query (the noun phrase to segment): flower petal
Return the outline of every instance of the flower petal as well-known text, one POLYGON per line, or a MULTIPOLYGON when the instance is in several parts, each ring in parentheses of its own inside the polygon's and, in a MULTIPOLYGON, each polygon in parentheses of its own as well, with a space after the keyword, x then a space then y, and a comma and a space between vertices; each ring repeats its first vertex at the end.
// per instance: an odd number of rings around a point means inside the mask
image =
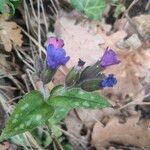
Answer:
POLYGON ((106 67, 112 65, 119 64, 120 62, 120 60, 118 60, 117 55, 112 49, 109 49, 107 48, 103 56, 100 61, 101 68, 102 67, 106 67))
POLYGON ((47 50, 47 63, 49 68, 56 69, 62 65, 65 65, 70 58, 69 56, 66 56, 66 51, 62 48, 55 48, 54 45, 50 44, 49 43, 47 50))
POLYGON ((62 48, 64 45, 64 43, 62 39, 59 39, 55 37, 51 37, 48 39, 48 43, 54 45, 55 48, 62 48))

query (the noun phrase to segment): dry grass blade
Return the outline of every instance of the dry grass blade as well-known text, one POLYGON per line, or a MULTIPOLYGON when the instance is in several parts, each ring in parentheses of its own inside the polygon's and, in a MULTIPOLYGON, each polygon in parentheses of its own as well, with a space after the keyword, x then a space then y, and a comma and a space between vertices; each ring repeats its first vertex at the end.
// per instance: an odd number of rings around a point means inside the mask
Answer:
POLYGON ((84 148, 86 149, 86 144, 89 144, 87 142, 81 139, 79 139, 72 134, 71 134, 68 132, 62 129, 60 129, 64 134, 72 138, 76 141, 80 143, 83 147, 84 148))
POLYGON ((129 103, 119 108, 119 110, 123 109, 130 106, 140 104, 146 104, 150 105, 150 103, 142 102, 143 99, 149 97, 150 95, 150 93, 147 94, 143 96, 145 97, 141 97, 137 99, 136 99, 129 103))
POLYGON ((30 132, 27 132, 25 133, 27 138, 29 142, 30 143, 34 146, 33 147, 37 148, 38 150, 42 150, 44 149, 39 146, 39 145, 30 132))
POLYGON ((22 32, 33 42, 36 46, 41 48, 42 52, 46 55, 46 51, 44 47, 40 44, 28 33, 22 28, 21 27, 22 32))
POLYGON ((19 58, 23 61, 26 66, 27 64, 27 68, 28 67, 33 71, 35 71, 34 67, 29 64, 24 58, 25 57, 22 57, 18 49, 16 48, 18 47, 14 47, 15 50, 19 58))
POLYGON ((25 94, 25 92, 22 87, 21 87, 19 82, 11 75, 9 74, 7 77, 12 80, 19 90, 24 94, 25 94))
POLYGON ((43 4, 43 0, 40 0, 41 4, 41 6, 43 17, 46 30, 46 33, 48 33, 48 25, 46 17, 45 10, 43 4))
MULTIPOLYGON (((41 25, 40 12, 40 0, 37 1, 38 15, 38 21, 37 19, 38 23, 38 42, 40 46, 41 44, 41 25)), ((41 59, 42 54, 41 49, 42 48, 38 47, 39 52, 39 56, 41 59)))

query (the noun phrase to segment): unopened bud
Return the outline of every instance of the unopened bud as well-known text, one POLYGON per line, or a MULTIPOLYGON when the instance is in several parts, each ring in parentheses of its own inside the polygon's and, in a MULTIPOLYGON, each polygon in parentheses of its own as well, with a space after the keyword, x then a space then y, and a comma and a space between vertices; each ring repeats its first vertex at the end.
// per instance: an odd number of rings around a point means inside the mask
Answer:
POLYGON ((100 85, 101 81, 105 78, 103 77, 101 78, 95 78, 86 80, 81 83, 80 86, 83 90, 91 92, 89 91, 95 91, 100 89, 101 88, 100 85))
POLYGON ((65 81, 65 85, 69 87, 70 86, 74 85, 79 78, 80 74, 80 70, 79 72, 74 66, 69 73, 67 75, 65 81))
POLYGON ((102 75, 101 74, 102 69, 100 65, 100 61, 97 61, 93 66, 89 66, 85 68, 81 74, 79 82, 83 82, 82 81, 94 78, 98 78, 102 75))
POLYGON ((43 69, 41 76, 43 83, 44 84, 45 84, 49 83, 52 79, 56 71, 55 69, 45 69, 44 71, 43 69))
POLYGON ((65 81, 65 85, 69 87, 70 86, 74 85, 78 80, 80 78, 80 74, 83 67, 85 63, 85 62, 80 59, 79 58, 78 65, 77 66, 72 68, 71 70, 67 75, 65 81))

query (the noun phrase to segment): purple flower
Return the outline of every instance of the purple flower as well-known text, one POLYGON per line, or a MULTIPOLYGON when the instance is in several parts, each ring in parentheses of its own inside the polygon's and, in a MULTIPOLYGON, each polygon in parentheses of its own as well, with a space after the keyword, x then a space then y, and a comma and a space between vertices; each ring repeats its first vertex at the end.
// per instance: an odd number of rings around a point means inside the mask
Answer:
POLYGON ((64 43, 62 39, 59 39, 55 37, 50 37, 48 40, 48 44, 52 44, 55 48, 62 48, 64 45, 64 43))
POLYGON ((119 64, 120 62, 120 60, 118 60, 117 55, 112 49, 107 48, 105 52, 100 61, 100 63, 101 67, 105 67, 104 68, 111 65, 119 64))
POLYGON ((65 65, 70 58, 69 56, 66 56, 66 53, 64 49, 62 48, 55 48, 54 45, 50 44, 49 45, 47 49, 47 61, 48 67, 52 69, 56 69, 62 65, 65 65))
POLYGON ((104 88, 105 87, 112 87, 117 84, 117 80, 114 76, 113 74, 109 74, 100 84, 100 86, 104 88))

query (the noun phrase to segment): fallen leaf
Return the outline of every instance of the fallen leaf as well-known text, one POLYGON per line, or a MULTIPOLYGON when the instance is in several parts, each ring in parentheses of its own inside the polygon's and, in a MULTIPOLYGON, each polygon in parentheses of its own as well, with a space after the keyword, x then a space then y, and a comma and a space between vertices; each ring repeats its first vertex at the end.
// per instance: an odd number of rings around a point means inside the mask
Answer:
POLYGON ((4 145, 0 144, 0 149, 2 150, 6 150, 10 148, 10 144, 7 142, 6 144, 6 141, 4 145))
POLYGON ((86 135, 82 136, 84 135, 81 135, 81 131, 83 127, 83 123, 77 116, 74 111, 71 111, 67 117, 66 118, 64 122, 65 122, 67 128, 67 132, 69 136, 70 135, 69 137, 68 135, 69 143, 71 143, 73 145, 73 149, 75 149, 82 150, 84 146, 84 149, 88 148, 86 146, 86 145, 88 142, 89 134, 90 134, 89 130, 88 130, 86 135))
POLYGON ((149 40, 150 38, 150 14, 145 14, 147 15, 141 15, 137 16, 132 19, 134 23, 135 24, 137 29, 141 35, 144 39, 145 40, 149 40))
POLYGON ((149 73, 150 65, 150 53, 149 51, 142 48, 141 48, 137 50, 125 51, 119 52, 119 57, 121 61, 122 62, 118 65, 109 67, 104 71, 106 74, 113 73, 116 77, 118 81, 117 85, 113 88, 109 89, 104 89, 102 93, 107 96, 108 95, 110 96, 112 92, 112 95, 119 95, 113 98, 115 101, 119 99, 120 103, 124 103, 126 99, 126 97, 134 97, 139 98, 143 97, 144 94, 142 82, 141 84, 140 80, 141 78, 146 79, 149 73))
POLYGON ((119 123, 117 118, 111 118, 113 119, 109 121, 105 127, 101 124, 100 123, 96 123, 93 128, 92 139, 92 145, 96 147, 97 150, 101 150, 102 147, 107 147, 111 145, 111 142, 126 145, 131 145, 146 148, 150 148, 150 129, 145 129, 144 127, 137 124, 138 120, 138 115, 137 117, 132 117, 127 119, 129 120, 124 124, 121 124, 119 123))
POLYGON ((95 63, 95 61, 101 57, 106 47, 108 46, 118 53, 121 61, 122 62, 118 65, 112 66, 105 70, 106 73, 114 73, 118 80, 118 85, 111 89, 104 90, 104 95, 111 93, 117 96, 113 98, 115 99, 124 100, 126 96, 128 96, 132 97, 136 95, 138 98, 138 92, 139 94, 139 98, 144 93, 140 92, 143 86, 142 85, 139 80, 139 78, 145 77, 147 74, 150 67, 150 55, 148 51, 138 50, 137 51, 133 50, 130 51, 126 49, 124 51, 119 49, 116 44, 119 40, 123 39, 127 35, 124 30, 120 30, 108 36, 106 34, 102 29, 100 23, 101 22, 91 21, 92 22, 87 21, 81 22, 77 24, 75 24, 76 19, 72 19, 72 18, 65 14, 61 14, 61 17, 58 17, 56 21, 55 28, 55 33, 64 40, 65 44, 65 48, 68 54, 71 58, 69 62, 67 63, 67 67, 69 68, 73 66, 78 62, 78 58, 80 58, 86 61, 86 65, 89 65, 95 63))
POLYGON ((71 56, 71 60, 67 63, 67 67, 69 67, 69 68, 76 64, 77 64, 79 58, 85 61, 86 61, 87 64, 92 63, 97 59, 99 59, 100 55, 100 50, 101 52, 99 45, 100 44, 104 43, 104 41, 101 35, 93 35, 88 32, 88 27, 84 27, 86 26, 83 24, 79 24, 75 25, 75 21, 76 20, 65 17, 61 17, 56 20, 55 29, 56 34, 58 35, 64 40, 65 44, 65 48, 69 56, 71 56))
POLYGON ((0 19, 0 43, 3 44, 4 48, 7 52, 10 52, 12 49, 13 43, 16 46, 21 46, 23 42, 21 38, 22 38, 21 30, 17 25, 15 22, 9 21, 6 20, 5 17, 4 18, 1 14, 0 19))
POLYGON ((94 110, 82 109, 77 109, 78 116, 79 116, 82 121, 82 123, 83 123, 89 128, 91 128, 94 124, 95 123, 100 120, 102 119, 103 115, 104 115, 102 111, 97 109, 98 110, 94 110))
POLYGON ((85 61, 86 61, 86 65, 90 65, 94 63, 101 57, 105 49, 109 46, 116 49, 115 45, 118 40, 123 39, 126 35, 126 34, 123 30, 115 33, 109 36, 107 36, 105 32, 101 29, 100 22, 96 21, 92 21, 84 20, 76 24, 76 19, 73 19, 76 17, 70 17, 71 13, 68 15, 64 13, 61 13, 61 17, 60 15, 56 20, 55 27, 55 33, 56 35, 64 40, 65 46, 64 46, 66 50, 68 55, 72 57, 71 58, 69 62, 67 64, 68 69, 76 64, 77 64, 79 58, 85 61))

